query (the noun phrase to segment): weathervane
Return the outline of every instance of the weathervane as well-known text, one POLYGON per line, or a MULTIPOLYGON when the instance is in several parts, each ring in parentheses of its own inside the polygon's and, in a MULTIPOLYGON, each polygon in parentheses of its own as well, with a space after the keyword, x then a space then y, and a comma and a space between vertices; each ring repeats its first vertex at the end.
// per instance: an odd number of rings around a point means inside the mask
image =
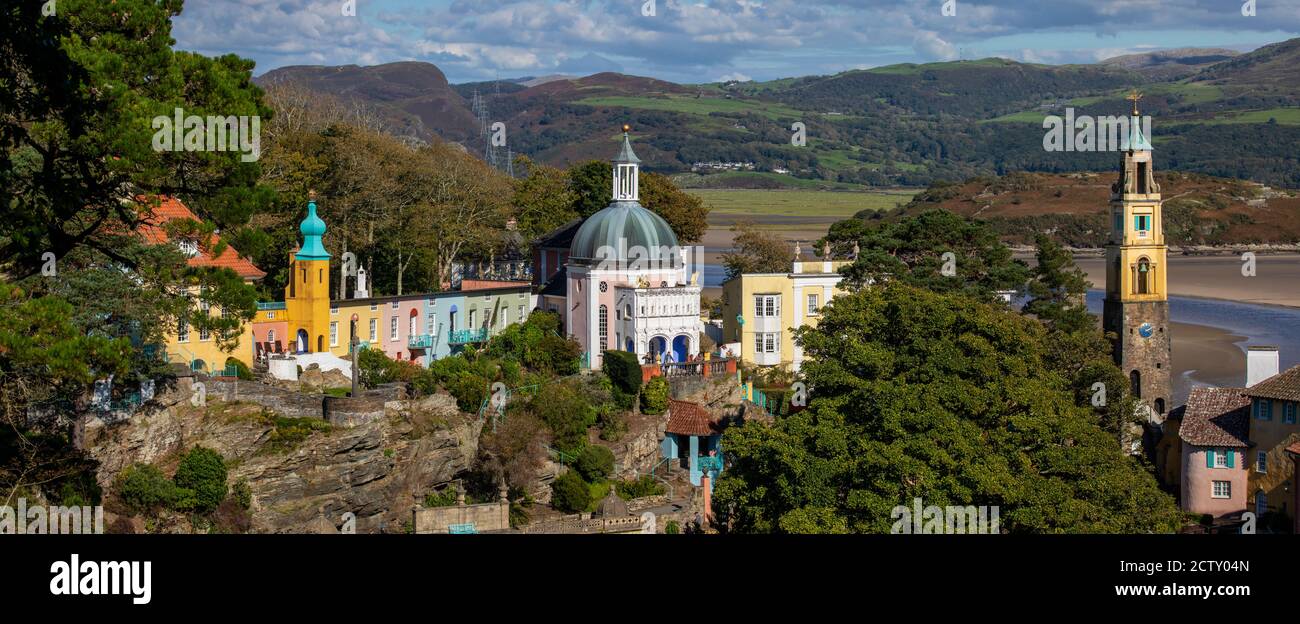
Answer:
POLYGON ((1138 105, 1138 101, 1142 99, 1143 95, 1134 89, 1125 99, 1131 100, 1133 103, 1133 116, 1139 116, 1138 105))

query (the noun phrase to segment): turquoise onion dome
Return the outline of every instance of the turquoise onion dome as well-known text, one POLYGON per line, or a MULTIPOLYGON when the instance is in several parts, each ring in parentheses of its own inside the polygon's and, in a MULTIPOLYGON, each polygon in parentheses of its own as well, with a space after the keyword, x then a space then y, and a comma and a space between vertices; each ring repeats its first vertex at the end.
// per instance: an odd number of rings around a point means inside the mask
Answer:
POLYGON ((317 209, 313 192, 309 196, 307 217, 301 222, 300 231, 303 236, 303 245, 296 255, 297 260, 329 260, 331 256, 322 245, 321 238, 326 231, 326 224, 317 214, 317 209))

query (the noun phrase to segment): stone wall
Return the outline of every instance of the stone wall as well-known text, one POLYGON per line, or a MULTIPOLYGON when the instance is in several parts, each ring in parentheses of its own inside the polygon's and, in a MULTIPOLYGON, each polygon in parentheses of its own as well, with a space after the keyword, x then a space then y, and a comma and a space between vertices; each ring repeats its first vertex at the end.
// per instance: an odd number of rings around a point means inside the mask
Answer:
POLYGON ((205 382, 207 396, 229 402, 240 401, 256 403, 273 410, 285 416, 297 418, 324 418, 322 394, 307 394, 254 381, 236 380, 220 380, 210 379, 205 382))
POLYGON ((466 505, 462 494, 456 505, 430 508, 418 507, 414 509, 413 516, 414 532, 418 534, 447 533, 452 524, 473 524, 477 533, 509 530, 509 502, 503 498, 497 502, 466 505))
POLYGON ((337 426, 351 427, 377 420, 384 415, 385 403, 406 399, 403 384, 387 384, 363 392, 359 397, 338 397, 313 393, 305 393, 255 381, 210 379, 204 382, 209 397, 229 402, 240 401, 249 402, 264 406, 286 416, 296 418, 318 418, 326 420, 337 426))

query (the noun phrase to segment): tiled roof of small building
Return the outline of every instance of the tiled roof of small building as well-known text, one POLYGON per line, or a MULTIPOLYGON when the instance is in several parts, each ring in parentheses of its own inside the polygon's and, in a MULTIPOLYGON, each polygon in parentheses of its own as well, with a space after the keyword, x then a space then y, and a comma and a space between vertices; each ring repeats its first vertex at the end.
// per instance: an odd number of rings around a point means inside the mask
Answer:
MULTIPOLYGON (((147 242, 155 245, 165 243, 169 240, 165 225, 169 221, 181 219, 201 220, 179 200, 169 196, 158 196, 158 205, 153 208, 152 213, 136 230, 147 242)), ((221 267, 228 268, 244 279, 259 280, 265 277, 266 273, 238 253, 234 248, 227 244, 220 254, 214 258, 210 254, 210 250, 216 246, 217 240, 210 239, 206 244, 199 245, 198 253, 187 260, 188 266, 201 267, 221 267)), ((148 202, 148 198, 141 198, 141 202, 148 202)))
POLYGON ((1252 386, 1244 391, 1247 396, 1290 401, 1300 401, 1300 364, 1291 368, 1252 386))
POLYGON ((718 433, 722 430, 720 424, 714 420, 707 410, 698 404, 691 402, 669 399, 669 419, 665 432, 670 433, 697 436, 710 436, 718 433))
POLYGON ((1242 388, 1227 388, 1197 387, 1192 389, 1187 402, 1178 435, 1184 442, 1199 446, 1247 447, 1250 401, 1242 388))
POLYGON ((1285 450, 1288 453, 1295 455, 1300 456, 1300 440, 1288 446, 1285 450))

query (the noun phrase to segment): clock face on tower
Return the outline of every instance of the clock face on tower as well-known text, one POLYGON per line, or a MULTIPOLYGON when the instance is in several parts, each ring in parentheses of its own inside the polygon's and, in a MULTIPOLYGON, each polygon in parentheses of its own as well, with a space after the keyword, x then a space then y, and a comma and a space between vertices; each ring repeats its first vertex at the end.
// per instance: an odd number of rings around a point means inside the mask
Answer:
POLYGON ((1149 323, 1142 323, 1138 328, 1138 332, 1141 337, 1145 338, 1149 338, 1153 335, 1154 331, 1153 326, 1149 323))

